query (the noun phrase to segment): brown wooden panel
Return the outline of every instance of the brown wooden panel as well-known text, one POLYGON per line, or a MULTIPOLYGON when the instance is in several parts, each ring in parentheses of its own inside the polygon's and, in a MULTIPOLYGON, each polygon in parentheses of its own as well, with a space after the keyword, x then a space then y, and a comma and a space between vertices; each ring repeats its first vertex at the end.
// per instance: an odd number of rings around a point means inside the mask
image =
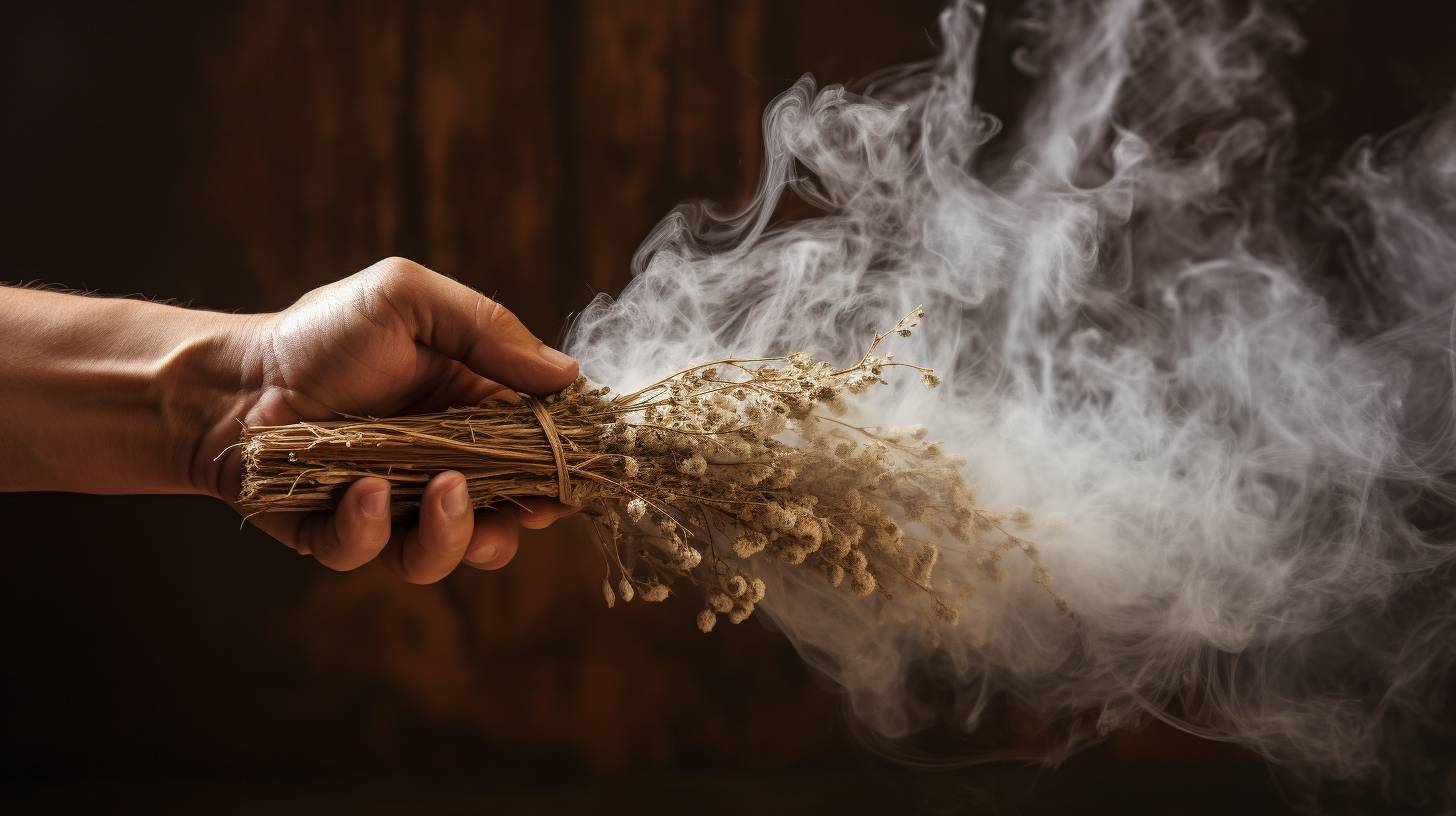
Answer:
POLYGON ((674 28, 671 8, 651 0, 582 0, 575 25, 576 70, 569 126, 572 140, 569 145, 577 172, 572 192, 577 201, 575 214, 580 273, 592 290, 612 292, 623 282, 624 261, 655 220, 664 198, 663 186, 670 163, 670 80, 668 74, 674 28))
POLYGON ((401 178, 400 129, 403 82, 404 4, 398 0, 299 4, 273 0, 259 0, 244 5, 211 29, 214 46, 204 56, 200 100, 188 123, 188 149, 177 175, 190 234, 181 236, 200 257, 220 265, 191 283, 198 295, 234 294, 230 305, 281 308, 307 289, 342 276, 394 251, 399 239, 401 178))
POLYGON ((559 264, 559 248, 565 236, 556 221, 562 174, 559 159, 560 134, 553 97, 553 13, 548 3, 430 3, 419 6, 419 108, 412 114, 423 152, 420 207, 425 225, 425 262, 498 298, 548 339, 554 339, 562 318, 556 294, 572 275, 559 264))

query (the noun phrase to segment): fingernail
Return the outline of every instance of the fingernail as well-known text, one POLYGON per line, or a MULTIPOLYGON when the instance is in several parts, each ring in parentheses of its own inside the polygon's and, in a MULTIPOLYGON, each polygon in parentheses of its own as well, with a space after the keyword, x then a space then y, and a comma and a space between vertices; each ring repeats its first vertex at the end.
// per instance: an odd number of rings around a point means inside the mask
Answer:
POLYGON ((494 559, 496 552, 496 546, 491 543, 485 543, 477 549, 467 554, 464 560, 471 564, 478 566, 488 564, 494 559))
POLYGON ((465 482, 462 480, 459 484, 447 491, 442 498, 441 505, 445 513, 451 517, 462 517, 470 510, 470 499, 465 482))
POLYGON ((366 518, 377 520, 388 518, 389 512, 388 490, 376 490, 365 495, 361 501, 361 511, 366 518))
POLYGON ((554 367, 561 369, 566 369, 576 365, 576 361, 571 357, 560 351, 543 344, 538 351, 539 356, 549 364, 554 367))

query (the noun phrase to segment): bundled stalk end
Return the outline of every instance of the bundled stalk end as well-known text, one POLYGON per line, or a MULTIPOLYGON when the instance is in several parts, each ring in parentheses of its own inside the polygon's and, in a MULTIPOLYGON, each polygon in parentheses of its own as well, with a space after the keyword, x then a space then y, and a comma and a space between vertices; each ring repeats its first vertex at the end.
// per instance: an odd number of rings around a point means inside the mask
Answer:
POLYGON ((1033 562, 1038 582, 1049 584, 1031 543, 1006 530, 1013 523, 1025 525, 1024 513, 998 514, 979 509, 961 473, 962 462, 926 439, 925 428, 891 429, 859 426, 843 419, 853 398, 884 382, 887 368, 913 370, 929 388, 940 384, 933 371, 876 353, 887 336, 909 335, 924 312, 918 308, 889 331, 876 335, 857 364, 841 369, 802 352, 778 357, 720 360, 687 368, 631 393, 617 394, 581 379, 557 395, 516 405, 499 403, 391 419, 364 418, 245 429, 241 442, 245 473, 240 502, 247 513, 329 509, 345 486, 364 475, 390 480, 395 513, 417 510, 425 484, 442 469, 462 472, 475 507, 492 507, 541 496, 581 505, 607 570, 601 589, 605 602, 663 602, 682 583, 696 587, 705 600, 696 625, 707 633, 724 617, 734 624, 747 619, 768 589, 753 567, 764 558, 812 571, 830 585, 855 596, 877 596, 887 603, 918 604, 934 620, 953 625, 971 586, 936 574, 942 543, 971 554, 986 576, 996 576, 1000 555, 1016 548, 1033 562))

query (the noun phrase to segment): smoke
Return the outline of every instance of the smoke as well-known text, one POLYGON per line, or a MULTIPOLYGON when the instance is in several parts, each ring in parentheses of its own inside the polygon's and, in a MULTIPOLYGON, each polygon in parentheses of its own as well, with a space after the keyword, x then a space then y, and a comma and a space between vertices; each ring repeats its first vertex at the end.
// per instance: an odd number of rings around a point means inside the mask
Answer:
MULTIPOLYGON (((1030 535, 1077 621, 1059 613, 1022 563, 969 599, 953 633, 836 591, 801 570, 771 571, 765 609, 810 662, 843 685, 856 716, 884 737, 908 736, 953 715, 971 729, 999 693, 1064 726, 1063 751, 1152 716, 1326 777, 1367 779, 1428 772, 1456 643, 1456 585, 1452 581, 1452 290, 1456 285, 1456 117, 1447 112, 1355 149, 1319 179, 1293 145, 1294 110, 1279 82, 1279 63, 1301 43, 1290 21, 1264 5, 1126 0, 1092 3, 1039 2, 1020 29, 1033 45, 1016 55, 1017 67, 1035 78, 1035 93, 1008 124, 977 107, 975 63, 983 9, 962 1, 942 14, 939 58, 885 73, 861 95, 805 77, 774 101, 764 116, 765 169, 754 199, 739 212, 685 204, 663 221, 638 252, 632 282, 616 300, 601 297, 575 323, 568 346, 593 379, 629 388, 701 359, 808 349, 841 361, 856 358, 870 334, 923 302, 929 314, 920 332, 893 350, 944 375, 945 386, 928 392, 911 376, 869 395, 865 418, 885 425, 923 423, 959 455, 984 507, 1025 507, 1037 522, 1030 535), (785 191, 823 211, 813 218, 778 224, 772 218, 785 191), (955 699, 932 702, 917 690, 927 672, 955 699)), ((946 541, 940 569, 974 575, 976 566, 946 541)))

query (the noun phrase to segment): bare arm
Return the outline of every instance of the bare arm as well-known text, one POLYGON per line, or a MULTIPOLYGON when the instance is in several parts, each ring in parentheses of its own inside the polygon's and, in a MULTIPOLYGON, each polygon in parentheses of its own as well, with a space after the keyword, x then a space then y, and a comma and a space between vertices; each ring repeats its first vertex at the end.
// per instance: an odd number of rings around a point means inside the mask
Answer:
MULTIPOLYGON (((356 275, 310 292, 284 312, 258 315, 221 314, 124 299, 86 297, 0 287, 0 491, 56 490, 96 493, 198 493, 233 502, 240 482, 240 459, 235 453, 217 458, 238 437, 240 424, 279 424, 351 414, 386 415, 433 410, 509 395, 516 390, 545 394, 564 388, 578 375, 575 361, 541 343, 509 311, 467 287, 403 259, 388 259, 356 275)), ((430 481, 417 522, 391 524, 387 481, 364 478, 346 490, 335 513, 263 515, 253 521, 279 540, 335 569, 351 569, 378 557, 408 581, 424 583, 440 579, 462 561, 481 568, 501 567, 515 553, 518 526, 544 527, 567 510, 549 501, 512 510, 471 512, 462 474, 445 471, 430 481)))
POLYGON ((4 287, 0 292, 0 481, 3 491, 50 490, 98 493, 209 493, 205 474, 197 467, 204 427, 227 410, 242 388, 241 378, 250 349, 245 341, 260 317, 203 312, 126 299, 86 297, 4 287))

